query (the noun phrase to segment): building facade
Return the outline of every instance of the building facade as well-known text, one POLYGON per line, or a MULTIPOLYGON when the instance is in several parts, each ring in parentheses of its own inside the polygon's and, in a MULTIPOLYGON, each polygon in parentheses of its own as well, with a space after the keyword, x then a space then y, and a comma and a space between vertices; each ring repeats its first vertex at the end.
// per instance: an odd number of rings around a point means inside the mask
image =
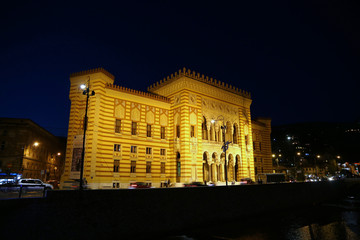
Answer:
POLYGON ((60 138, 53 135, 49 132, 32 121, 28 119, 0 118, 0 171, 3 175, 4 178, 11 173, 15 173, 20 175, 24 178, 33 178, 40 179, 44 181, 51 180, 60 180, 64 168, 65 156, 65 139, 60 138))
POLYGON ((254 154, 261 154, 263 161, 263 171, 271 171, 270 120, 265 120, 258 122, 251 120, 250 106, 252 101, 249 93, 219 81, 191 71, 185 68, 150 86, 147 93, 114 85, 114 76, 102 68, 70 74, 70 95, 71 105, 65 169, 62 179, 64 183, 73 179, 79 179, 81 162, 84 126, 84 118, 86 110, 86 97, 80 87, 84 83, 96 94, 89 97, 87 116, 88 120, 85 143, 84 176, 90 188, 127 188, 131 182, 146 182, 158 188, 163 182, 184 183, 196 181, 215 183, 219 185, 225 184, 225 173, 229 182, 236 184, 243 178, 255 178, 254 154), (261 143, 262 151, 258 153, 253 150, 253 140, 261 143), (224 142, 229 142, 225 153, 223 149, 224 142), (253 128, 257 133, 258 138, 253 139, 253 128))

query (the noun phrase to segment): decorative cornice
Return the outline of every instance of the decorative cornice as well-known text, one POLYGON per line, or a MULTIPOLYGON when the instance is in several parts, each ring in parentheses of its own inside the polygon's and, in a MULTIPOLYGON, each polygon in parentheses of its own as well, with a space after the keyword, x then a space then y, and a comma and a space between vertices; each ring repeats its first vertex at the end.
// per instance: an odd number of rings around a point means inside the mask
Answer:
POLYGON ((98 73, 100 72, 111 78, 112 80, 116 80, 115 79, 114 75, 113 75, 104 69, 105 68, 100 67, 98 68, 92 69, 83 71, 70 74, 70 77, 74 77, 79 76, 90 74, 98 73))
POLYGON ((148 87, 148 91, 151 92, 156 90, 184 76, 211 85, 247 98, 251 99, 251 94, 248 92, 240 89, 228 84, 212 78, 207 77, 209 76, 200 75, 200 73, 196 73, 195 71, 190 71, 192 70, 184 68, 181 70, 180 68, 179 72, 176 72, 157 82, 148 87))
POLYGON ((166 97, 158 95, 151 93, 144 92, 119 86, 107 83, 105 87, 105 88, 112 89, 118 91, 124 92, 136 95, 143 97, 145 97, 161 101, 168 103, 170 103, 170 99, 166 97))

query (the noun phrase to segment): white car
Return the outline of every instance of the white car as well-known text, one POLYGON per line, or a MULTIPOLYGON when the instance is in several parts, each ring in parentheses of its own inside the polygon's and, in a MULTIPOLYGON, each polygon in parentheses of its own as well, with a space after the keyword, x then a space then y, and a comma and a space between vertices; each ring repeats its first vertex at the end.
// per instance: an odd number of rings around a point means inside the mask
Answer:
POLYGON ((27 186, 44 186, 46 190, 52 190, 53 188, 54 187, 50 184, 44 183, 39 179, 21 179, 18 181, 18 185, 27 186))

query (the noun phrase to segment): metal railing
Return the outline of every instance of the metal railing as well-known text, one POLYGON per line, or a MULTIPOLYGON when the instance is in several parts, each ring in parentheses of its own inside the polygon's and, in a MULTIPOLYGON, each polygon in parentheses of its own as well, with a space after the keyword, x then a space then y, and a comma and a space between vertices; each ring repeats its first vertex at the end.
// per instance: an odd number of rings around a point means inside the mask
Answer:
POLYGON ((10 199, 29 198, 45 198, 46 196, 47 189, 42 185, 26 185, 7 184, 3 184, 5 185, 0 185, 0 200, 5 199, 10 199))

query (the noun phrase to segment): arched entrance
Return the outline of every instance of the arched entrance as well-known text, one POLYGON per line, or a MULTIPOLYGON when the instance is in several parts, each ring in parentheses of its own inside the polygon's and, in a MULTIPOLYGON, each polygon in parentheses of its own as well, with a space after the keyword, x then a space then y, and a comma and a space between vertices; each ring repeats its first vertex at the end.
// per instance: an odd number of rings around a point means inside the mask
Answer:
POLYGON ((205 182, 209 182, 210 180, 210 169, 208 157, 208 153, 206 152, 204 152, 203 155, 203 181, 205 182))
POLYGON ((228 167, 228 180, 229 182, 233 182, 234 180, 234 162, 233 155, 231 154, 229 154, 228 167))

